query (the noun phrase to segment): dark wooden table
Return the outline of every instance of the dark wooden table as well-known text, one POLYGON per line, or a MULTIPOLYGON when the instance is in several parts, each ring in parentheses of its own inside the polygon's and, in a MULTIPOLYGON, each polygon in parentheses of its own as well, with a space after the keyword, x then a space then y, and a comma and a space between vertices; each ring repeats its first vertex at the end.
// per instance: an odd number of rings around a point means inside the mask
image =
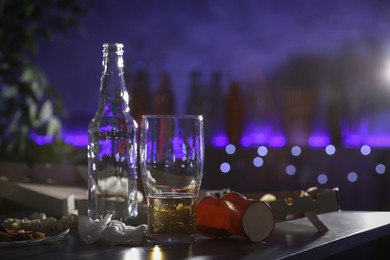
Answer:
POLYGON ((323 222, 330 230, 326 232, 318 232, 314 226, 305 218, 277 223, 274 231, 269 238, 261 243, 252 243, 239 238, 213 239, 202 237, 196 242, 191 244, 153 245, 145 242, 140 246, 113 245, 105 243, 98 243, 91 245, 87 245, 79 238, 77 230, 71 231, 67 238, 57 243, 24 247, 0 248, 0 259, 48 259, 52 260, 59 259, 134 259, 266 259, 319 259, 341 255, 345 252, 355 252, 360 255, 359 249, 367 245, 384 238, 390 237, 390 212, 341 211, 318 215, 323 222))

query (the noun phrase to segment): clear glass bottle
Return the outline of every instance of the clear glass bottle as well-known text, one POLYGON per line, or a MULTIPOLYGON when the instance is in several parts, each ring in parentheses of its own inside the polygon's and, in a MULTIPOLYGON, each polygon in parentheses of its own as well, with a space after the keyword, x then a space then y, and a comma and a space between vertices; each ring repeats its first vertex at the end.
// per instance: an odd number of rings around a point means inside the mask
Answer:
POLYGON ((137 199, 137 124, 130 113, 129 102, 129 96, 125 85, 123 65, 123 43, 103 44, 103 70, 100 88, 98 110, 89 125, 88 134, 88 215, 93 219, 101 219, 108 213, 112 214, 112 218, 125 222, 131 221, 131 218, 138 216, 137 199))

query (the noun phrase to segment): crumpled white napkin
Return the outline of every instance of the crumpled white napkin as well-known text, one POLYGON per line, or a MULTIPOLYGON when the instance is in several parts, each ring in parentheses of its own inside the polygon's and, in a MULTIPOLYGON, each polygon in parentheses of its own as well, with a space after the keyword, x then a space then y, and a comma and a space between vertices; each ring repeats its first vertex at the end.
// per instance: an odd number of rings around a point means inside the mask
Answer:
POLYGON ((133 226, 128 226, 122 222, 115 220, 111 220, 112 215, 108 214, 101 220, 93 220, 89 217, 80 215, 79 218, 78 229, 80 237, 84 242, 88 244, 92 244, 99 240, 117 243, 121 244, 138 245, 143 241, 144 233, 147 227, 144 223, 135 227, 133 226))

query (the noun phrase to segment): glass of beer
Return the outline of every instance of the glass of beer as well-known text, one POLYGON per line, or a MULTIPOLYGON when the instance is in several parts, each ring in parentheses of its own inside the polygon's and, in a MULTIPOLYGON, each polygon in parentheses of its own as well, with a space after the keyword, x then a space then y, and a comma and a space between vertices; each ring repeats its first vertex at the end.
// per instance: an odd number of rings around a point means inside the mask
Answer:
POLYGON ((142 118, 140 144, 140 162, 141 174, 147 202, 148 212, 148 227, 146 233, 146 240, 152 243, 183 243, 195 241, 197 236, 195 224, 195 215, 196 203, 203 175, 204 151, 203 117, 199 115, 144 115, 142 118))

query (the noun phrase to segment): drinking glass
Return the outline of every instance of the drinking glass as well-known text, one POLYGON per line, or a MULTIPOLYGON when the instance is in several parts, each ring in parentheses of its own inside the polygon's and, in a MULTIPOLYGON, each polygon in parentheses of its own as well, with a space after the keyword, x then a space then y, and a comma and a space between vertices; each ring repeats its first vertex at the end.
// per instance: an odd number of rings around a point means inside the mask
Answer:
POLYGON ((140 162, 141 174, 147 202, 148 212, 148 227, 146 233, 146 240, 153 243, 172 243, 191 242, 196 240, 195 213, 196 204, 203 174, 204 150, 203 116, 199 115, 144 115, 142 118, 140 144, 140 162))

